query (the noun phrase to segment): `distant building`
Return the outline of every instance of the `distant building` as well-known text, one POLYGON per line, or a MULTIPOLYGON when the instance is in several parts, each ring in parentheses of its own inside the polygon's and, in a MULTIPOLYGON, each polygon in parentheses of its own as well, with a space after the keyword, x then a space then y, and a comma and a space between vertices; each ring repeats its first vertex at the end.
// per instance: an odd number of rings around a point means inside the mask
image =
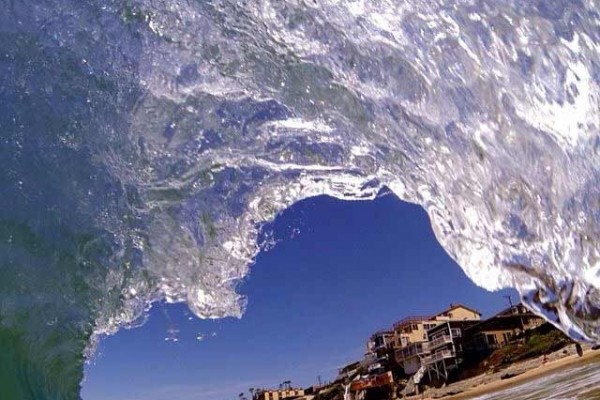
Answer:
POLYGON ((435 315, 436 320, 441 321, 445 320, 462 321, 477 321, 481 319, 482 314, 478 311, 474 309, 464 305, 460 304, 451 304, 449 308, 435 315))
POLYGON ((390 361, 393 361, 393 347, 394 335, 392 331, 382 330, 371 335, 367 344, 367 350, 365 354, 364 362, 365 366, 369 372, 380 372, 390 366, 390 361))
POLYGON ((428 341, 422 341, 424 342, 412 343, 401 349, 396 349, 396 361, 402 366, 404 371, 407 375, 411 375, 417 372, 422 365, 422 360, 430 354, 429 345, 428 341))
POLYGON ((358 392, 376 388, 387 387, 391 390, 393 389, 394 381, 393 376, 391 371, 387 371, 379 374, 373 375, 368 376, 358 380, 353 381, 350 386, 350 390, 355 394, 358 392))
POLYGON ((360 362, 355 362, 338 369, 338 375, 335 380, 337 382, 345 382, 354 378, 361 372, 362 366, 360 362))
POLYGON ((394 347, 397 349, 401 349, 413 343, 417 343, 427 341, 427 330, 435 327, 438 323, 435 316, 409 316, 396 323, 393 328, 394 336, 394 347))
POLYGON ((498 348, 503 347, 515 339, 515 337, 526 331, 534 329, 545 323, 544 319, 536 315, 530 311, 522 304, 518 304, 510 307, 468 329, 465 333, 465 346, 468 351, 476 353, 486 354, 498 348))
POLYGON ((383 350, 387 350, 393 347, 394 337, 394 331, 382 330, 371 335, 367 344, 367 353, 373 353, 375 354, 383 350))
POLYGON ((449 308, 432 316, 413 316, 405 318, 394 325, 394 336, 395 358, 398 364, 402 365, 405 373, 411 375, 417 372, 422 365, 422 360, 430 354, 430 346, 429 342, 428 331, 448 321, 479 321, 481 317, 481 313, 474 309, 460 304, 451 304, 449 308))
POLYGON ((253 400, 273 400, 290 399, 306 395, 304 389, 290 388, 285 388, 283 389, 265 389, 259 390, 254 393, 253 400))
POLYGON ((372 334, 367 343, 367 351, 365 354, 365 360, 368 364, 381 363, 386 364, 390 359, 390 354, 393 354, 394 342, 394 332, 385 330, 381 330, 372 334))
POLYGON ((413 374, 421 367, 421 359, 428 354, 427 333, 428 330, 438 325, 440 322, 436 321, 435 316, 411 316, 405 318, 394 325, 395 341, 395 350, 394 354, 396 362, 403 367, 404 372, 409 375, 413 374))
POLYGON ((476 320, 449 320, 433 328, 428 331, 428 337, 429 341, 428 346, 429 355, 422 358, 422 362, 426 369, 430 380, 435 379, 446 381, 452 371, 457 369, 464 359, 463 337, 465 330, 479 322, 476 320))

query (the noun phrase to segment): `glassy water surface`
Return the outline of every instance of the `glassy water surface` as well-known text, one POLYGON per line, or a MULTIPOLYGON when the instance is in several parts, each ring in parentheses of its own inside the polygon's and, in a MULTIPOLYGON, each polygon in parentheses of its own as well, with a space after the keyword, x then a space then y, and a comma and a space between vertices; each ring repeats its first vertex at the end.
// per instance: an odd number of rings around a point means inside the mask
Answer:
POLYGON ((155 301, 184 302, 202 319, 242 315, 247 301, 235 291, 263 243, 257 243, 259 226, 301 199, 322 194, 353 200, 371 199, 384 187, 426 209, 439 242, 477 284, 490 289, 516 287, 527 304, 573 337, 597 342, 600 330, 600 226, 599 201, 600 19, 597 0, 501 1, 390 0, 250 1, 30 1, 3 1, 0 24, 0 379, 16 398, 77 399, 83 361, 101 336, 143 323, 148 305, 155 301))

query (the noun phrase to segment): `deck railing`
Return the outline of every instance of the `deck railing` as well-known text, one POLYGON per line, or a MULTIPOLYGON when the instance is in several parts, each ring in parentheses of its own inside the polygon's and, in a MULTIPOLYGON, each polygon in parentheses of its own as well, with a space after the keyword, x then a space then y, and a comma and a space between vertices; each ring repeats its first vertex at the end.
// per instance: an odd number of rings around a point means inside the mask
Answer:
POLYGON ((424 357, 423 362, 425 364, 429 364, 442 360, 442 359, 453 358, 456 356, 455 352, 450 350, 444 350, 431 354, 430 356, 424 357))
POLYGON ((429 342, 430 344, 430 348, 435 348, 443 344, 452 343, 452 337, 448 335, 443 335, 437 337, 429 342))
POLYGON ((426 342, 419 343, 414 343, 404 348, 397 350, 397 357, 401 359, 406 359, 418 355, 420 356, 429 352, 430 343, 426 342))

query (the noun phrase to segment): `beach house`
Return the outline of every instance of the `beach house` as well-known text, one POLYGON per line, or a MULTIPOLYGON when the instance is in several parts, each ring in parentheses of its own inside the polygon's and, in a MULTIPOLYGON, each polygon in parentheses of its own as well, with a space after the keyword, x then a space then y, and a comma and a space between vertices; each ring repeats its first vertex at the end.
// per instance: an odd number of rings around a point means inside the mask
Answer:
POLYGON ((464 359, 464 351, 463 342, 465 330, 479 322, 476 320, 449 320, 436 326, 428 331, 428 337, 429 341, 428 346, 429 355, 423 357, 422 362, 427 371, 430 381, 437 380, 445 382, 452 371, 457 370, 464 359))
POLYGON ((484 354, 490 353, 494 350, 505 346, 526 331, 537 328, 545 322, 542 318, 529 311, 523 304, 517 304, 503 310, 486 320, 469 328, 465 333, 465 348, 470 352, 484 354))
POLYGON ((304 389, 286 387, 281 389, 262 389, 255 391, 253 396, 253 400, 275 400, 290 399, 306 395, 304 389))
POLYGON ((428 334, 430 330, 448 321, 479 321, 481 317, 481 313, 474 309, 460 304, 451 304, 450 307, 434 315, 426 316, 410 316, 394 324, 394 351, 396 362, 402 366, 406 374, 411 375, 417 372, 423 364, 423 359, 429 355, 431 351, 428 334))

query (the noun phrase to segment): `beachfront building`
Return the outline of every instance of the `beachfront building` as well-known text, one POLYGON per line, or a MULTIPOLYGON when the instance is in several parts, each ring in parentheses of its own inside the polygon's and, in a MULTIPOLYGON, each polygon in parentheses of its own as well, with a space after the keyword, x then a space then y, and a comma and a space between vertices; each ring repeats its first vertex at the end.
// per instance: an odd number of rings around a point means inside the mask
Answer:
POLYGON ((374 354, 385 352, 389 349, 393 347, 394 341, 394 332, 387 330, 381 330, 373 334, 372 334, 367 343, 367 353, 374 354))
POLYGON ((451 304, 449 308, 434 315, 422 316, 409 316, 396 323, 393 328, 394 336, 394 348, 401 348, 405 347, 412 343, 417 343, 427 341, 427 331, 445 321, 454 320, 458 320, 479 321, 481 317, 481 313, 475 309, 459 304, 451 304))
POLYGON ((358 376, 363 369, 363 365, 359 362, 354 362, 343 367, 338 370, 338 375, 335 380, 337 382, 345 382, 353 380, 357 376, 358 376))
POLYGON ((396 360, 403 368, 404 372, 408 375, 414 375, 421 367, 423 358, 428 356, 430 353, 429 348, 429 344, 426 340, 422 342, 412 343, 401 349, 396 349, 396 360))
POLYGON ((428 376, 430 380, 439 380, 445 382, 448 378, 450 373, 458 368, 463 361, 463 335, 465 330, 479 322, 476 320, 449 320, 436 326, 428 331, 428 337, 429 341, 428 346, 429 355, 422 358, 422 362, 427 371, 428 376))
POLYGON ((253 396, 253 400, 275 400, 290 399, 306 395, 304 389, 300 389, 296 388, 287 387, 280 389, 263 389, 255 391, 253 396))
POLYGON ((404 371, 408 376, 416 373, 421 366, 421 359, 428 354, 427 335, 427 331, 438 324, 434 316, 409 316, 394 324, 394 356, 397 363, 402 366, 404 371))
POLYGON ((411 375, 417 372, 423 364, 423 359, 430 355, 430 346, 429 342, 428 331, 448 321, 479 321, 481 317, 481 313, 474 309, 460 304, 451 304, 449 308, 432 316, 413 316, 405 318, 394 325, 394 335, 395 358, 398 364, 402 366, 406 374, 411 375))
POLYGON ((369 372, 382 370, 388 368, 393 360, 394 339, 394 335, 393 331, 385 330, 381 330, 373 334, 372 334, 367 343, 367 349, 363 363, 369 372))
POLYGON ((427 341, 427 330, 428 330, 434 327, 439 323, 436 320, 435 316, 409 316, 394 324, 393 328, 394 338, 393 342, 396 349, 401 349, 406 347, 413 343, 418 343, 427 341))
POLYGON ((435 319, 438 321, 450 320, 455 321, 479 321, 482 315, 479 311, 464 305, 460 304, 451 304, 449 308, 435 315, 435 319))
POLYGON ((542 318, 534 314, 530 311, 522 304, 518 304, 510 307, 468 329, 465 333, 465 348, 470 352, 485 355, 490 353, 494 350, 505 346, 523 333, 530 330, 537 328, 545 322, 542 318))

